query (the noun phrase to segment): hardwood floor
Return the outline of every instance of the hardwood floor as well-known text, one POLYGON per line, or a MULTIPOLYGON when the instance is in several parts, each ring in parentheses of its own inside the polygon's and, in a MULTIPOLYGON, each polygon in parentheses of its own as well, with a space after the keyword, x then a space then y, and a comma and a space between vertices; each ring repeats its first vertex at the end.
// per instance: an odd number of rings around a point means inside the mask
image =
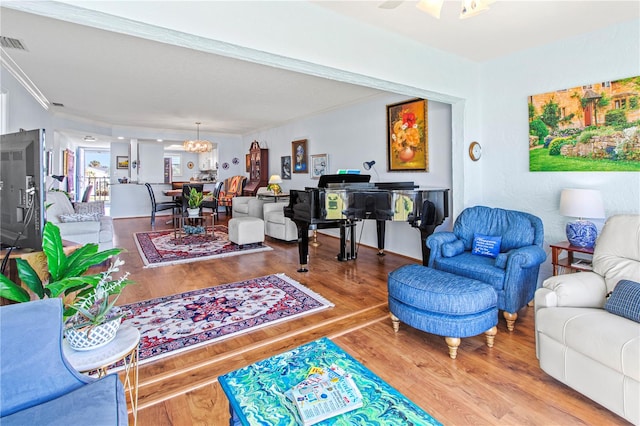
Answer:
MULTIPOLYGON (((328 337, 438 420, 444 424, 574 425, 578 424, 609 425, 627 424, 624 420, 545 374, 539 367, 535 354, 533 308, 525 308, 520 312, 514 333, 508 331, 501 315, 494 347, 490 349, 484 344, 484 335, 463 339, 456 360, 450 360, 444 339, 401 325, 398 334, 393 332, 388 312, 386 282, 388 273, 402 265, 419 261, 392 254, 380 258, 374 248, 360 247, 357 261, 338 262, 335 258, 339 250, 338 239, 319 235, 320 247, 310 247, 309 273, 298 273, 298 245, 266 238, 271 251, 186 264, 144 269, 131 233, 150 230, 149 218, 115 220, 115 245, 128 250, 120 256, 126 263, 123 268, 137 284, 126 288, 118 302, 123 304, 275 273, 284 273, 332 301, 336 307, 156 361, 140 367, 138 425, 227 425, 229 420, 228 403, 217 380, 220 375, 324 336, 328 337)), ((156 222, 156 230, 164 227, 161 215, 156 222)), ((221 213, 219 223, 226 224, 226 216, 221 213)))

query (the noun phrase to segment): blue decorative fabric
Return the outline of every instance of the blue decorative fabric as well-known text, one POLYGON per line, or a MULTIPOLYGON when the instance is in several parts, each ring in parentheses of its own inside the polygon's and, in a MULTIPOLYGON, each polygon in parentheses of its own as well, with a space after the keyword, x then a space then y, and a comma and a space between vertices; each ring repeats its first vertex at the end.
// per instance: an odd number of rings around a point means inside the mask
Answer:
POLYGON ((474 237, 471 250, 472 254, 487 257, 496 258, 500 251, 501 240, 501 236, 490 236, 479 234, 474 234, 474 237))
POLYGON ((407 265, 389 273, 388 280, 389 308, 391 312, 403 322, 415 328, 434 334, 447 337, 464 337, 475 336, 488 330, 497 324, 497 293, 488 285, 479 281, 462 277, 419 265, 407 265))
POLYGON ((464 252, 464 244, 461 240, 456 240, 451 242, 443 244, 442 249, 442 256, 447 257, 453 257, 458 255, 464 252))
POLYGON ((0 425, 17 424, 78 424, 86 423, 88 418, 94 424, 127 425, 128 419, 124 390, 117 376, 113 378, 92 379, 77 372, 67 363, 62 351, 62 303, 60 298, 52 298, 0 307, 0 345, 2 352, 0 359, 0 425), (93 399, 97 394, 104 395, 103 386, 108 387, 110 397, 98 402, 93 399), (64 413, 72 411, 77 413, 67 415, 70 422, 66 422, 64 413), (97 383, 107 380, 112 384, 97 385, 97 383), (67 393, 76 396, 66 398, 67 393))
POLYGON ((497 293, 498 301, 498 308, 511 313, 515 313, 533 299, 537 284, 539 266, 546 260, 546 254, 543 249, 544 231, 542 221, 537 217, 528 213, 481 206, 466 208, 455 221, 452 232, 437 232, 428 237, 426 244, 430 250, 429 267, 480 281, 492 286, 497 293), (471 254, 475 234, 501 236, 500 252, 495 259, 471 254), (465 248, 464 252, 451 257, 444 257, 443 252, 445 243, 455 245, 457 241, 461 241, 465 248))
POLYGON ((604 306, 604 309, 613 314, 632 320, 636 322, 640 322, 640 283, 629 280, 620 280, 607 300, 604 306))

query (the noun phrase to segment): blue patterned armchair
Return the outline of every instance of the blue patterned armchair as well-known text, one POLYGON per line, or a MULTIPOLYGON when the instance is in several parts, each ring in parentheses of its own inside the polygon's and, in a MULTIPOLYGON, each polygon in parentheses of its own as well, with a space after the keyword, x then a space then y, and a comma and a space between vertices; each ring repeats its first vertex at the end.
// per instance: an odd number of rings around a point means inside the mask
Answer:
POLYGON ((542 247, 544 234, 542 221, 537 217, 528 213, 481 206, 464 209, 456 220, 452 232, 437 232, 428 237, 426 243, 430 251, 428 267, 485 282, 493 287, 498 297, 498 309, 502 310, 509 330, 513 330, 518 311, 533 299, 537 284, 539 266, 546 260, 546 255, 542 247), (488 240, 499 241, 492 256, 479 244, 488 240), (473 238, 477 238, 475 247, 473 238))

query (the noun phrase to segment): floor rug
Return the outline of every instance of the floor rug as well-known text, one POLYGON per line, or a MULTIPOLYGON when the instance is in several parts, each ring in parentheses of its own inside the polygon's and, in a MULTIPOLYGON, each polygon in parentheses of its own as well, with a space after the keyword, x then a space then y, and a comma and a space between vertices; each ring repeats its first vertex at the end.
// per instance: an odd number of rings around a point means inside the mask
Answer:
POLYGON ((125 314, 122 324, 137 327, 141 334, 139 353, 139 364, 155 360, 206 344, 217 341, 332 307, 332 303, 284 274, 277 274, 183 293, 121 306, 125 314))
POLYGON ((228 228, 223 225, 214 225, 214 239, 199 234, 176 238, 173 230, 167 230, 135 233, 134 238, 140 255, 146 268, 198 261, 258 252, 272 250, 272 248, 262 243, 247 244, 240 246, 228 240, 228 228))

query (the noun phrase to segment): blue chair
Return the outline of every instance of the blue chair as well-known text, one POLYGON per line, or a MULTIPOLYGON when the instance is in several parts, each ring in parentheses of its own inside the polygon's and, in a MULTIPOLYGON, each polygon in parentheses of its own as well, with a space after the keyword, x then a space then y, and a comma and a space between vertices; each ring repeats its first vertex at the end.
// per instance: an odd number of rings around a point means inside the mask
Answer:
POLYGON ((437 232, 428 237, 426 243, 430 251, 428 267, 477 280, 491 285, 498 295, 497 308, 502 310, 509 330, 513 331, 518 311, 533 299, 537 285, 539 266, 547 259, 543 247, 544 234, 542 221, 536 216, 524 212, 479 206, 464 209, 456 220, 452 232, 437 232), (500 237, 499 252, 495 258, 472 253, 474 238, 482 236, 500 237))
POLYGON ((128 418, 124 388, 117 375, 112 374, 99 379, 94 379, 79 373, 70 366, 64 357, 62 347, 62 303, 60 298, 52 298, 0 307, 0 345, 2 352, 0 359, 0 424, 4 426, 13 425, 128 425, 128 418))

